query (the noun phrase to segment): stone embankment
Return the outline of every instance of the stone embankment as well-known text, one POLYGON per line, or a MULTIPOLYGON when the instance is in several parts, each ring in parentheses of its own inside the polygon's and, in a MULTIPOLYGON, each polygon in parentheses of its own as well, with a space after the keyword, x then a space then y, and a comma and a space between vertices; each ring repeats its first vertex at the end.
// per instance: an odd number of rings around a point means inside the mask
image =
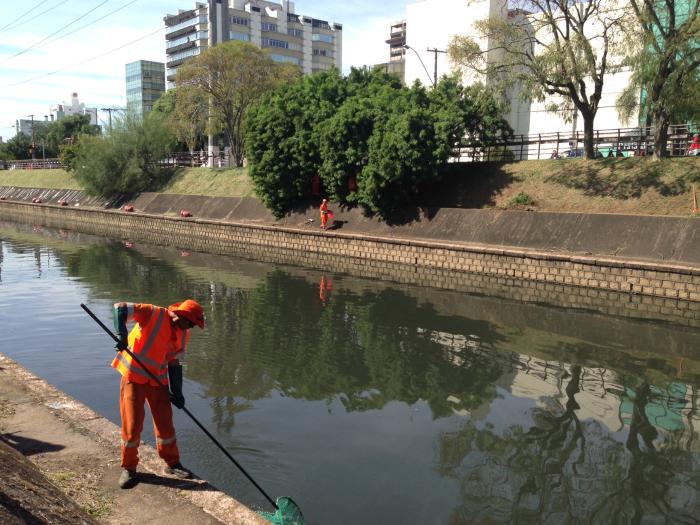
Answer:
MULTIPOLYGON (((357 210, 336 209, 332 231, 320 231, 316 209, 304 209, 278 221, 255 199, 153 194, 143 194, 133 202, 135 213, 88 206, 77 200, 61 207, 53 201, 31 204, 32 191, 0 188, 0 218, 40 224, 90 233, 211 253, 247 256, 275 262, 291 263, 425 285, 458 289, 475 274, 513 280, 546 283, 559 287, 582 287, 604 292, 627 293, 678 301, 700 302, 700 222, 694 218, 462 209, 424 209, 401 225, 391 225, 365 217, 357 210), (180 210, 188 210, 193 217, 179 218, 180 210)), ((49 190, 32 190, 37 194, 49 190)))

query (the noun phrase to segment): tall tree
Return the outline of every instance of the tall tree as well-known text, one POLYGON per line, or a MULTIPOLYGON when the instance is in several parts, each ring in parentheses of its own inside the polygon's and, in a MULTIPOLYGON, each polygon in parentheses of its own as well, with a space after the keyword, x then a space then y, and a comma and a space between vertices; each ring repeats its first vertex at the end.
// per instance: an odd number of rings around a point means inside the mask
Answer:
POLYGON ((654 158, 659 159, 666 156, 669 124, 674 120, 696 120, 700 115, 696 97, 700 92, 700 20, 698 16, 700 0, 687 0, 683 2, 648 0, 629 0, 629 7, 638 24, 636 30, 628 34, 628 40, 631 44, 628 60, 634 71, 629 86, 618 99, 622 114, 629 114, 635 111, 640 102, 639 91, 644 93, 644 111, 647 116, 647 124, 654 125, 654 158))
POLYGON ((173 87, 161 96, 154 105, 152 113, 163 115, 179 141, 186 147, 192 156, 192 162, 194 163, 193 151, 206 140, 204 134, 207 126, 208 110, 208 100, 199 90, 181 90, 173 87))
MULTIPOLYGON (((295 72, 287 65, 278 65, 260 48, 244 42, 230 41, 213 47, 187 61, 177 72, 176 81, 179 94, 177 98, 182 100, 182 105, 187 105, 193 100, 208 99, 209 107, 208 132, 215 134, 221 132, 230 148, 234 164, 242 167, 244 155, 244 141, 243 137, 245 116, 248 108, 266 92, 274 88, 281 83, 302 73, 297 67, 295 72)), ((177 111, 188 111, 176 102, 177 111)))
POLYGON ((47 129, 46 140, 48 146, 57 152, 62 144, 71 143, 75 143, 80 135, 97 135, 101 132, 99 126, 91 124, 90 115, 83 115, 78 114, 66 116, 52 123, 47 129))
POLYGON ((594 121, 600 104, 606 72, 616 72, 622 65, 617 52, 623 41, 619 27, 625 23, 623 10, 618 8, 608 0, 585 0, 574 2, 566 0, 517 0, 510 12, 501 16, 479 21, 474 24, 479 41, 467 36, 455 36, 447 49, 451 60, 465 69, 484 75, 490 84, 499 85, 503 96, 514 87, 522 98, 546 103, 546 109, 570 120, 577 110, 582 116, 584 128, 584 150, 586 158, 594 158, 594 121), (478 41, 487 43, 483 48, 478 41))

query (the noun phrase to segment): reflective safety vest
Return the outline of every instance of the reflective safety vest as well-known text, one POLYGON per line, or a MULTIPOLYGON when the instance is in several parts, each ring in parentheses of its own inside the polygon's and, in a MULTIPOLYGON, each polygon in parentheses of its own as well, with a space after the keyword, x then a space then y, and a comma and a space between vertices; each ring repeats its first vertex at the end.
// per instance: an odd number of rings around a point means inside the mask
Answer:
MULTIPOLYGON (((144 326, 137 323, 128 335, 128 345, 132 352, 147 369, 164 385, 168 385, 168 362, 179 357, 183 353, 189 338, 189 330, 182 330, 171 323, 167 309, 154 306, 149 322, 144 326)), ((118 370, 128 381, 141 384, 150 383, 153 387, 158 385, 149 374, 126 352, 120 351, 112 362, 112 367, 118 370)))

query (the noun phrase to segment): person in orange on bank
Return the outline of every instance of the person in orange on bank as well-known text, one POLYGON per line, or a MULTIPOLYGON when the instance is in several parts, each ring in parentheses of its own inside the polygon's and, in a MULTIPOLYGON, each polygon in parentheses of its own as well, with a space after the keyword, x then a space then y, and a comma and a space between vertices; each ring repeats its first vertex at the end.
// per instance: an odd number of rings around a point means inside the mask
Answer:
POLYGON ((182 391, 183 373, 179 358, 184 352, 189 339, 189 330, 196 325, 204 330, 204 314, 201 305, 191 298, 165 308, 149 304, 114 303, 114 321, 120 340, 117 346, 119 350, 111 365, 121 373, 120 394, 120 410, 122 426, 121 466, 124 470, 119 479, 119 487, 130 488, 138 482, 136 470, 139 461, 138 449, 145 416, 144 402, 148 402, 152 414, 158 454, 167 464, 166 472, 182 479, 190 478, 191 474, 181 463, 174 430, 171 402, 180 409, 184 407, 185 401, 182 391), (140 361, 161 382, 161 386, 124 350, 127 346, 140 361), (133 320, 136 324, 127 336, 127 322, 133 320))
POLYGON ((333 213, 329 210, 328 205, 328 199, 323 199, 319 209, 320 213, 320 218, 321 228, 325 230, 327 227, 327 221, 333 217, 333 213))

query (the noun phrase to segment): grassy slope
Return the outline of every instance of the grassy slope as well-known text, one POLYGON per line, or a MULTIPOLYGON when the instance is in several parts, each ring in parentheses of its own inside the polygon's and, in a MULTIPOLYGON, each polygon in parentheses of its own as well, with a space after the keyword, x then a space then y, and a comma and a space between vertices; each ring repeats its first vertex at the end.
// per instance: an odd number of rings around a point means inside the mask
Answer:
POLYGON ((672 158, 657 163, 645 158, 608 159, 589 161, 579 159, 531 161, 508 164, 487 164, 467 166, 453 166, 439 191, 430 197, 430 204, 480 208, 514 208, 510 201, 519 193, 524 191, 534 202, 531 208, 546 211, 578 211, 582 212, 666 215, 690 215, 692 211, 692 189, 700 190, 700 158, 672 158))
MULTIPOLYGON (((526 193, 535 203, 529 207, 544 211, 577 211, 595 213, 622 213, 664 215, 690 215, 692 207, 692 189, 694 184, 700 192, 700 158, 687 157, 670 159, 657 163, 645 158, 608 159, 589 161, 579 159, 530 161, 507 164, 474 164, 450 165, 444 181, 430 195, 426 195, 426 205, 483 208, 514 208, 510 201, 521 192, 526 193)), ((205 168, 190 168, 179 171, 162 191, 168 193, 220 196, 253 196, 252 186, 245 169, 210 170, 205 168)), ((17 186, 79 189, 79 185, 66 173, 60 170, 45 170, 17 171, 0 171, 0 186, 17 186)))

